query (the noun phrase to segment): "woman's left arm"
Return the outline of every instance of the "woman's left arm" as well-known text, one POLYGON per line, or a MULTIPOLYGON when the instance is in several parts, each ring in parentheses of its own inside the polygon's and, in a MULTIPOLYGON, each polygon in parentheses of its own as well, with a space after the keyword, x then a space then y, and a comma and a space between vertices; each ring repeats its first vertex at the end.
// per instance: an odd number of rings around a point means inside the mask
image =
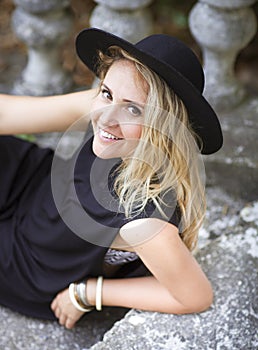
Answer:
MULTIPOLYGON (((146 310, 179 314, 184 313, 200 312, 206 309, 211 305, 213 298, 213 294, 211 285, 198 263, 183 243, 178 233, 178 229, 173 225, 157 219, 140 219, 137 225, 133 224, 121 232, 123 239, 130 244, 146 266, 151 272, 153 276, 126 279, 104 280, 103 289, 103 304, 111 306, 121 306, 146 310), (139 232, 152 232, 149 240, 144 234, 143 243, 138 243, 142 240, 139 236, 139 232), (158 233, 153 233, 153 227, 158 233), (135 246, 136 238, 138 242, 135 246)), ((92 279, 88 281, 89 301, 95 303, 94 292, 95 281, 92 279)))

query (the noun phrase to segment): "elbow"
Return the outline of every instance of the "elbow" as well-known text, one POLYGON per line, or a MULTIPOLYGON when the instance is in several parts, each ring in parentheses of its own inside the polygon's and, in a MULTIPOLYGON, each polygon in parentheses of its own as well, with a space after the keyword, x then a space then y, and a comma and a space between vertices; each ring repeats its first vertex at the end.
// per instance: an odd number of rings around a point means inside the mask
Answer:
POLYGON ((213 292, 212 290, 204 296, 199 302, 197 302, 193 312, 197 313, 206 311, 207 310, 210 308, 213 302, 214 298, 213 292))
POLYGON ((171 314, 191 314, 204 312, 210 308, 213 302, 214 298, 214 296, 212 288, 207 289, 204 293, 195 298, 190 298, 192 299, 184 302, 180 302, 179 301, 178 306, 175 311, 175 304, 170 306, 168 306, 168 308, 167 312, 171 314))
POLYGON ((189 305, 188 312, 186 313, 200 313, 205 311, 209 309, 211 306, 213 302, 214 298, 214 296, 212 288, 210 287, 207 291, 194 301, 192 305, 189 305))

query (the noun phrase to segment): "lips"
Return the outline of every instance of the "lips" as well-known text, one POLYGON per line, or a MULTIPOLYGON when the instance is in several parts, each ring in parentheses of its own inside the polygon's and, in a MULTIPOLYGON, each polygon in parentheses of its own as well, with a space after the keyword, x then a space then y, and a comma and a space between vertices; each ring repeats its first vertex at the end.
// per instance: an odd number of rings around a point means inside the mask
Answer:
POLYGON ((101 138, 109 140, 120 140, 122 139, 102 129, 99 129, 99 134, 101 138))

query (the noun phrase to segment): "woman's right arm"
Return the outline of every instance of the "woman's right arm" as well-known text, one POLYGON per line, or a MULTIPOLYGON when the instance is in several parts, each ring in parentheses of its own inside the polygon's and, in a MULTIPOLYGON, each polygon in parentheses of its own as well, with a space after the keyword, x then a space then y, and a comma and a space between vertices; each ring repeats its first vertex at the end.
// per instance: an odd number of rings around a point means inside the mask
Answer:
POLYGON ((96 90, 92 89, 93 90, 82 91, 68 94, 43 97, 19 96, 0 94, 0 134, 41 133, 45 132, 64 131, 77 120, 82 117, 89 118, 89 113, 91 110, 91 105, 93 100, 96 95, 96 90))

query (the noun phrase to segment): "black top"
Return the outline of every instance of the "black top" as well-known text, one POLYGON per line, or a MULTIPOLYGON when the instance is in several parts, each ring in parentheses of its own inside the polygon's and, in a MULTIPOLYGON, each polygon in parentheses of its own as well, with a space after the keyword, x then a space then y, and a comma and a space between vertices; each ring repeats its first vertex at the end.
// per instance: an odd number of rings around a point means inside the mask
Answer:
MULTIPOLYGON (((103 160, 96 157, 92 151, 92 138, 86 138, 82 146, 69 161, 56 157, 51 149, 42 149, 31 143, 9 136, 0 136, 0 159, 1 163, 0 178, 0 233, 1 237, 0 254, 0 303, 24 314, 41 318, 54 319, 55 317, 50 308, 50 304, 57 293, 68 286, 72 282, 91 276, 105 275, 103 269, 103 261, 110 245, 121 227, 128 221, 119 209, 116 196, 111 191, 113 179, 112 175, 118 160, 103 160)), ((147 271, 139 259, 133 259, 129 263, 122 266, 113 277, 144 275, 147 271)), ((158 216, 153 204, 149 203, 141 217, 158 216)), ((176 210, 169 221, 178 227, 178 216, 176 210)))

